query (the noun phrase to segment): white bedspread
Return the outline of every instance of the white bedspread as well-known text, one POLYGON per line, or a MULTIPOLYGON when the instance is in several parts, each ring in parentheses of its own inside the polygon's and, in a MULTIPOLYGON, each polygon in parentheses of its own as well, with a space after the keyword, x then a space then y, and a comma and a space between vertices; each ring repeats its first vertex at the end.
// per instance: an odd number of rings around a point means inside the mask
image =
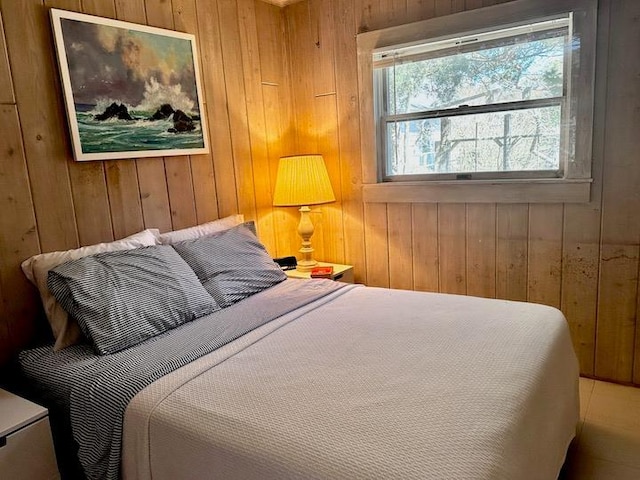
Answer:
POLYGON ((578 367, 564 317, 558 310, 539 305, 469 297, 401 291, 356 286, 346 288, 280 318, 148 386, 133 399, 126 412, 124 429, 123 474, 126 479, 389 479, 556 479, 578 419, 578 367))

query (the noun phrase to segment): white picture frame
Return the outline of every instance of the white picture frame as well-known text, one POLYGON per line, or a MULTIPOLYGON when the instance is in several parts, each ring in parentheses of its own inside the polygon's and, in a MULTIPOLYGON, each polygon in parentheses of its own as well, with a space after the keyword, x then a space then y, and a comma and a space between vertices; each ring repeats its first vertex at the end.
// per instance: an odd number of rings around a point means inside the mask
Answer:
POLYGON ((83 161, 202 154, 209 153, 209 141, 203 101, 195 35, 57 9, 50 10, 59 67, 75 161, 83 161))

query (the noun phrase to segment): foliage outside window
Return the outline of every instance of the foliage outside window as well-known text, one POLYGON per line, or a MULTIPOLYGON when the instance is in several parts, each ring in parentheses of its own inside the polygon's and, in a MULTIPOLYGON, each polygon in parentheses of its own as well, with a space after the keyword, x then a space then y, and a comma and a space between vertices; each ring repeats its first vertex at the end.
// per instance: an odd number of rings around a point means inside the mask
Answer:
POLYGON ((372 107, 362 109, 375 117, 376 182, 458 181, 572 182, 590 182, 590 168, 595 36, 595 2, 588 0, 558 0, 554 9, 542 0, 520 0, 498 6, 359 35, 360 74, 373 76, 371 95, 372 107), (366 53, 370 55, 368 64, 361 60, 366 53))

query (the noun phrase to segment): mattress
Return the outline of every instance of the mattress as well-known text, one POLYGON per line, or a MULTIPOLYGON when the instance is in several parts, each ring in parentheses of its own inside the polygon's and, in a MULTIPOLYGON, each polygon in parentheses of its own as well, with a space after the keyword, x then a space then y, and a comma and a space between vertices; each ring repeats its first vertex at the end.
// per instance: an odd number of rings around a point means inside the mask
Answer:
POLYGON ((578 420, 578 367, 565 319, 559 310, 541 305, 449 295, 347 286, 279 317, 149 384, 130 401, 124 420, 122 472, 125 479, 352 479, 391 478, 414 479, 556 479, 578 420))

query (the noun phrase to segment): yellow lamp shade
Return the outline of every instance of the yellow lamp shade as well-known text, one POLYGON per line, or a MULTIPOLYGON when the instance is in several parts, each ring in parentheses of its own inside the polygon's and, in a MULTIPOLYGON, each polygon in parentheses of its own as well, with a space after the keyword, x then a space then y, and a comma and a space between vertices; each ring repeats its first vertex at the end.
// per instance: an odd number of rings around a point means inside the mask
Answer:
POLYGON ((303 206, 334 202, 335 198, 331 185, 329 177, 322 155, 301 155, 281 157, 279 161, 273 201, 273 206, 303 206))

